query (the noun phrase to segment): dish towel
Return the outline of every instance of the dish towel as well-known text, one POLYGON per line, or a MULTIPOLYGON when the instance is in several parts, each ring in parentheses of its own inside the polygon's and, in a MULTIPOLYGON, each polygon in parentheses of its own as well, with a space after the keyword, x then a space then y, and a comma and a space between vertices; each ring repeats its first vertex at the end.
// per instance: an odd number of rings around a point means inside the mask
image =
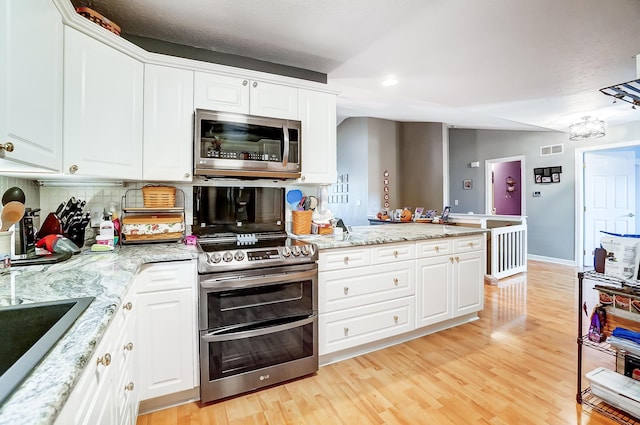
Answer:
POLYGON ((640 334, 639 332, 635 332, 624 328, 618 327, 617 327, 612 331, 612 336, 632 341, 640 344, 640 334))

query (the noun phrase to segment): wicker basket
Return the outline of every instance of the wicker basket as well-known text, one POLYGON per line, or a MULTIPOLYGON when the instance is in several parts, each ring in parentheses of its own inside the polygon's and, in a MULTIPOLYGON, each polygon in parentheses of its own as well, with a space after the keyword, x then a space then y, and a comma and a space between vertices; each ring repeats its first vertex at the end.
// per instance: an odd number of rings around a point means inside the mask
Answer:
POLYGON ((92 9, 87 7, 76 7, 76 12, 82 16, 97 24, 115 34, 120 36, 121 29, 118 25, 106 18, 99 13, 92 9))
POLYGON ((305 211, 292 211, 292 232, 297 235, 310 234, 311 230, 312 217, 313 211, 309 210, 305 211))
POLYGON ((175 207, 176 188, 171 186, 145 186, 142 188, 143 198, 143 203, 145 208, 171 208, 175 207))

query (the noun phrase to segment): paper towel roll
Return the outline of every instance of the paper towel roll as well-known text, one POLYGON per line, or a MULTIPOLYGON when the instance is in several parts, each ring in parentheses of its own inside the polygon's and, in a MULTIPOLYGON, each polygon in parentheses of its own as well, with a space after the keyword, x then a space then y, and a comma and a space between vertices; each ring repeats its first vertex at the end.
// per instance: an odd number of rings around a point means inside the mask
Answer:
POLYGON ((320 185, 318 189, 318 208, 319 212, 323 213, 327 211, 328 205, 328 186, 326 185, 320 185))

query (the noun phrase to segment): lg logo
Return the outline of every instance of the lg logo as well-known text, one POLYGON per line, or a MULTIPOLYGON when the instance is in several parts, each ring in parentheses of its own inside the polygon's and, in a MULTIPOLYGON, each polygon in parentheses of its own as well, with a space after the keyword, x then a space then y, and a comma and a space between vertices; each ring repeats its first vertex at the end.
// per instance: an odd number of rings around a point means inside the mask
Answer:
POLYGON ((265 375, 261 375, 259 379, 261 380, 259 381, 264 381, 269 379, 270 377, 271 376, 267 374, 265 375))

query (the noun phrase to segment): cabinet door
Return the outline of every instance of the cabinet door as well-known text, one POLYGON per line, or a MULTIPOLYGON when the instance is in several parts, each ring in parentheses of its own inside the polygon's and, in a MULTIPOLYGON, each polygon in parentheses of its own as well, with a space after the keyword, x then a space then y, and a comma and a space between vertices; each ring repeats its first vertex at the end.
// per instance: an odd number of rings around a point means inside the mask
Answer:
POLYGON ((64 159, 63 172, 84 176, 142 180, 142 124, 143 66, 141 62, 69 27, 65 27, 64 72, 64 159))
POLYGON ((477 312, 483 308, 484 296, 484 269, 483 265, 484 259, 483 251, 475 251, 456 254, 454 258, 455 262, 455 270, 453 284, 454 289, 453 308, 454 316, 477 312))
POLYGON ((337 157, 336 96, 332 94, 299 89, 298 94, 299 111, 298 115, 302 125, 302 165, 300 182, 304 183, 329 184, 335 183, 337 175, 337 157))
POLYGON ((293 87, 257 81, 251 81, 250 94, 250 114, 260 116, 298 120, 298 89, 293 87))
POLYGON ((197 384, 194 379, 195 355, 194 339, 196 335, 195 322, 195 302, 191 288, 168 291, 142 294, 138 296, 139 314, 138 336, 140 343, 140 349, 139 354, 141 359, 140 380, 141 384, 140 393, 140 399, 144 400, 194 388, 197 384))
POLYGON ((240 78, 201 72, 195 72, 194 79, 194 104, 195 108, 218 111, 244 113, 248 114, 250 109, 249 102, 249 80, 240 78))
POLYGON ((14 152, 0 152, 0 170, 5 171, 31 171, 26 165, 60 172, 62 163, 62 135, 63 27, 60 15, 53 3, 49 0, 3 0, 0 5, 0 95, 0 144, 11 142, 14 146, 14 152))
POLYGON ((452 297, 453 257, 445 256, 430 258, 416 260, 417 273, 416 271, 417 281, 417 327, 429 325, 449 319, 453 317, 452 306, 452 297))
POLYGON ((178 181, 191 181, 192 165, 193 133, 193 72, 169 67, 146 64, 145 68, 144 83, 144 128, 143 151, 143 180, 178 181))

